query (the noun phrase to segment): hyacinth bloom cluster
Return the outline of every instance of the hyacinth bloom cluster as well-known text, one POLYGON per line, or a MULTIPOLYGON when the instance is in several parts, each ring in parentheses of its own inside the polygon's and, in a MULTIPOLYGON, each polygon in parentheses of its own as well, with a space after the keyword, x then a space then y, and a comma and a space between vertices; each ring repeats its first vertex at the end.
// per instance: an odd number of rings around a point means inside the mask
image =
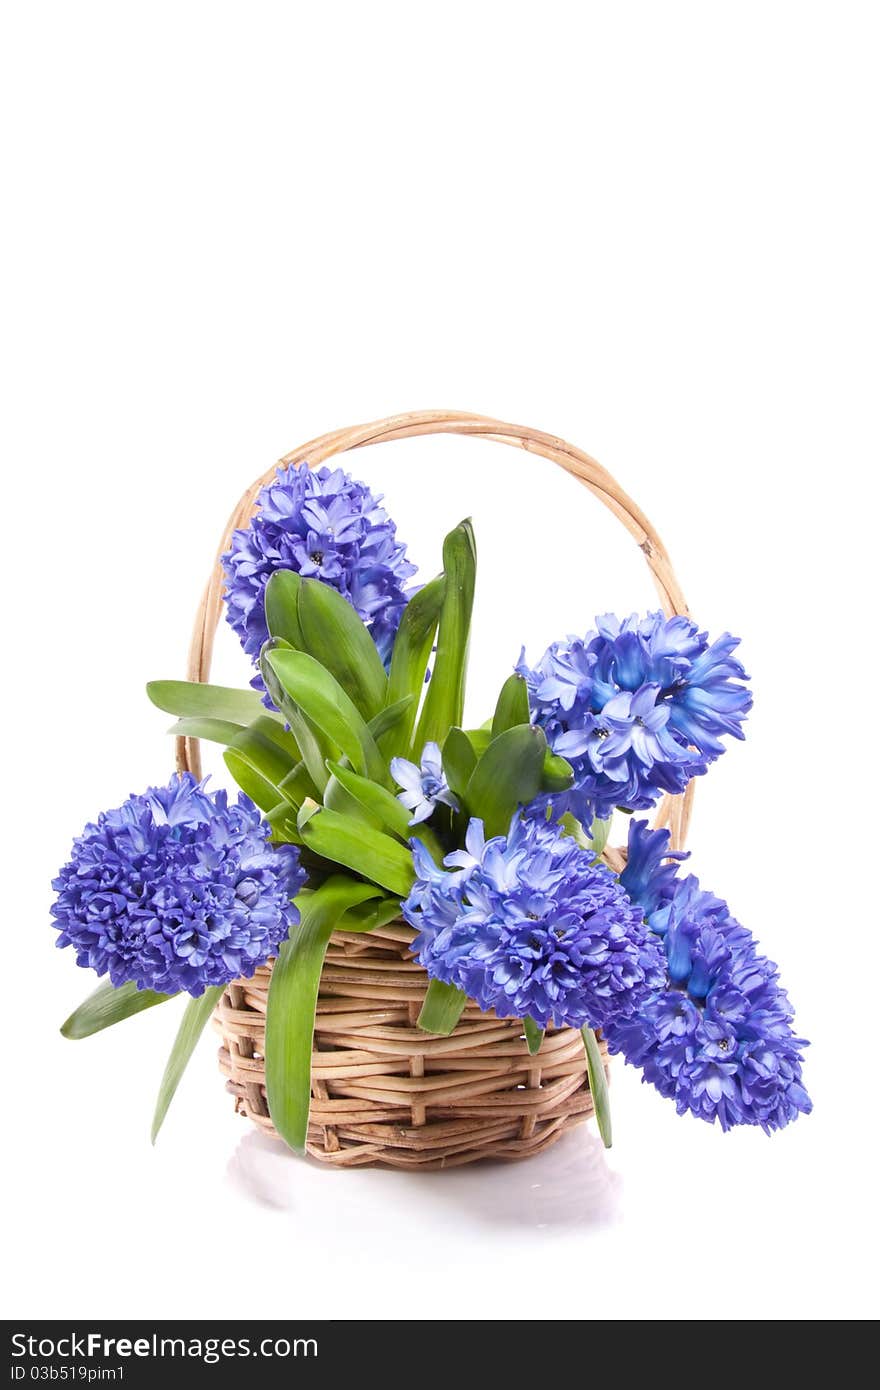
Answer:
POLYGON ((415 825, 427 820, 438 804, 443 804, 454 810, 458 810, 458 802, 449 787, 442 766, 441 750, 435 742, 427 742, 424 748, 419 766, 401 757, 392 758, 390 765, 390 773, 401 790, 398 798, 404 806, 412 812, 410 824, 415 825))
POLYGON ((226 617, 255 663, 268 633, 264 608, 264 592, 269 579, 280 568, 326 582, 349 600, 369 629, 384 659, 388 657, 407 597, 404 586, 416 569, 406 558, 405 546, 397 540, 395 525, 380 505, 381 498, 339 468, 311 470, 305 463, 279 469, 274 480, 259 492, 256 513, 248 527, 233 533, 230 550, 221 558, 227 583, 226 617))
POLYGON ((526 678, 534 721, 544 729, 552 749, 570 762, 575 772, 575 787, 553 806, 571 809, 581 820, 609 816, 616 806, 629 810, 650 808, 663 792, 678 793, 724 751, 723 736, 743 737, 741 726, 752 702, 745 671, 732 654, 739 640, 726 634, 713 643, 685 617, 666 618, 659 612, 640 618, 634 615, 622 621, 610 614, 597 619, 597 630, 553 644, 533 669, 521 657, 517 670, 526 678))
POLYGON ((464 849, 448 855, 440 869, 419 841, 412 842, 417 879, 402 908, 405 919, 419 931, 412 948, 430 976, 461 988, 485 1010, 493 1009, 499 1017, 531 1017, 541 1029, 551 1025, 597 1028, 637 1007, 663 980, 661 942, 645 928, 642 910, 631 902, 613 875, 556 825, 514 817, 508 835, 485 840, 482 821, 470 820, 464 849))
POLYGON ((224 790, 210 794, 188 773, 165 785, 131 797, 119 808, 102 813, 75 842, 72 857, 53 884, 58 896, 52 911, 60 947, 73 946, 79 966, 89 966, 117 987, 126 982, 164 994, 186 991, 197 997, 206 989, 252 973, 274 954, 300 916, 291 900, 306 879, 295 847, 268 845, 269 827, 246 796, 231 805, 224 790))
POLYGON ((620 882, 643 907, 651 929, 663 943, 666 973, 665 987, 643 1001, 630 1016, 610 1019, 604 1030, 610 1051, 623 1053, 665 1097, 674 1099, 679 1113, 690 1112, 725 1129, 738 1124, 759 1125, 771 1133, 812 1108, 800 1076, 804 1042, 792 1032, 793 1013, 786 992, 780 987, 776 965, 760 954, 752 935, 731 916, 727 903, 701 888, 696 877, 677 878, 677 866, 668 855, 668 831, 650 831, 640 822, 631 824, 629 860, 620 882))

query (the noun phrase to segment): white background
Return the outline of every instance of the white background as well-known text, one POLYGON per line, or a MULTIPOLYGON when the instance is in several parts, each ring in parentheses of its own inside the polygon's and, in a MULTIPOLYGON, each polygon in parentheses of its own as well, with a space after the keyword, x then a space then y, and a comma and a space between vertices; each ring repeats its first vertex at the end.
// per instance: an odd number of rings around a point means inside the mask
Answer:
MULTIPOLYGON (((8 1315, 668 1318, 857 1318, 875 1315, 878 1007, 876 784, 877 708, 876 521, 878 284, 876 8, 869 4, 325 4, 83 4, 7 9, 2 46, 4 338, 3 690, 4 1192, 8 1315), (747 732, 699 788, 692 867, 779 959, 805 1035, 815 1113, 772 1139, 684 1120, 618 1062, 613 1077, 615 1145, 607 1159, 587 1129, 531 1163, 433 1175, 325 1171, 274 1148, 232 1115, 206 1038, 153 1151, 147 1138, 154 1093, 178 1019, 172 1004, 86 1042, 64 1043, 56 1027, 94 982, 52 944, 49 882, 85 819, 171 771, 165 719, 141 694, 147 678, 181 675, 191 617, 225 518, 241 490, 280 454, 321 431, 406 409, 437 406, 482 411, 561 433, 599 457, 635 496, 664 535, 696 617, 714 632, 738 631, 757 696, 747 732)), ((479 719, 525 640, 531 653, 600 612, 651 606, 654 594, 636 546, 584 491, 553 467, 483 442, 434 440, 359 453, 353 471, 381 489, 425 575, 437 569, 442 532, 468 511, 475 517, 482 562, 471 695, 479 719)), ((231 636, 220 650, 220 674, 244 682, 246 667, 231 636)))

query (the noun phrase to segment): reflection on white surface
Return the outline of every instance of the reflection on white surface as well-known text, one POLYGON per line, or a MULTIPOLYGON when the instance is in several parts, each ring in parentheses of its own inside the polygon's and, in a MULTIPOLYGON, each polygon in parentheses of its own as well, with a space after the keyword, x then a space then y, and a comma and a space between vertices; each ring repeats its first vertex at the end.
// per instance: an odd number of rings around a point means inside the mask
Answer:
POLYGON ((414 1201, 434 1208, 433 1216, 443 1217, 442 1207, 451 1208, 450 1215, 502 1228, 543 1230, 600 1227, 619 1219, 621 1178, 609 1169, 601 1140, 581 1127, 538 1156, 518 1162, 488 1162, 426 1173, 376 1168, 340 1169, 294 1156, 279 1143, 254 1130, 242 1137, 228 1165, 227 1176, 233 1187, 260 1206, 314 1220, 314 1204, 331 1206, 338 1212, 341 1203, 375 1197, 392 1208, 414 1201))

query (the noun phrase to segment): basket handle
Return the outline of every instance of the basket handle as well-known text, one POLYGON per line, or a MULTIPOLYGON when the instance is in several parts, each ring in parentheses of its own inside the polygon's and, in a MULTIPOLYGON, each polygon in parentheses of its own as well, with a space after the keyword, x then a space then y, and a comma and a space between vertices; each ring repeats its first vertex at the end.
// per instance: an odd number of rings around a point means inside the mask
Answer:
MULTIPOLYGON (((277 467, 302 462, 313 468, 338 455, 373 444, 431 434, 451 434, 476 436, 520 448, 554 462, 581 482, 620 520, 644 554, 666 615, 687 615, 688 609, 663 543, 647 518, 608 472, 589 455, 557 437, 536 430, 469 413, 449 411, 424 411, 407 413, 329 433, 307 443, 288 454, 259 477, 241 497, 224 530, 212 572, 197 612, 189 652, 187 679, 201 683, 209 678, 215 633, 221 616, 224 579, 220 556, 229 548, 232 532, 249 524, 260 490, 273 479, 277 467)), ((654 824, 670 826, 673 848, 682 849, 690 818, 694 784, 691 780, 683 796, 663 796, 654 824)), ((198 740, 186 738, 177 741, 177 769, 202 775, 198 740)))

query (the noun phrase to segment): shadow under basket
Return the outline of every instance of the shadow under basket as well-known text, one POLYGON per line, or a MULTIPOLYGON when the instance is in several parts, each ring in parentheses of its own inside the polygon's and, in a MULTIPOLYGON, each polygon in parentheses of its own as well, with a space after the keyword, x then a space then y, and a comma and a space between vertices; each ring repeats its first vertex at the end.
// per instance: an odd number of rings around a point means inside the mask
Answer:
MULTIPOLYGON (((424 1169, 451 1167, 483 1159, 522 1159, 542 1150, 594 1113, 582 1038, 577 1029, 548 1029, 537 1055, 529 1055, 519 1020, 499 1019, 469 1003, 451 1037, 424 1034, 415 1024, 427 989, 427 975, 408 950, 414 932, 400 921, 364 935, 336 932, 331 939, 321 979, 316 1015, 307 1152, 316 1159, 343 1166, 375 1164, 424 1169)), ((229 985, 215 1013, 215 1025, 223 1040, 218 1059, 239 1112, 277 1139, 267 1107, 264 1070, 265 1014, 272 965, 229 985)))

